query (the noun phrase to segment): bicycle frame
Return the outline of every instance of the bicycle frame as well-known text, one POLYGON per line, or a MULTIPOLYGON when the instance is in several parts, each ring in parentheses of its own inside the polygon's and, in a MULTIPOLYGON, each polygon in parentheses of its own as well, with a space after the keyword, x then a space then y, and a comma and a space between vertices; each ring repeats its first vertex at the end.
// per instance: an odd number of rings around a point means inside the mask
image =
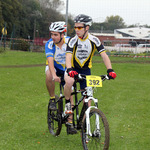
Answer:
MULTIPOLYGON (((77 90, 77 85, 76 87, 77 82, 75 82, 73 86, 74 87, 74 91, 70 94, 76 96, 74 97, 75 99, 75 104, 72 108, 73 111, 76 110, 76 114, 77 126, 79 125, 80 121, 82 121, 83 116, 85 112, 85 106, 84 104, 83 106, 79 117, 79 112, 78 107, 81 102, 85 99, 85 96, 82 95, 80 99, 78 101, 77 94, 78 94, 86 90, 77 90)), ((63 103, 62 106, 61 110, 62 116, 62 123, 66 123, 64 122, 68 120, 66 119, 70 116, 68 115, 64 115, 63 112, 63 103)), ((62 93, 62 86, 60 83, 60 96, 58 101, 57 102, 64 99, 62 98, 66 98, 65 97, 62 93)), ((73 122, 75 122, 75 120, 74 118, 73 121, 73 122)), ((89 106, 86 107, 87 109, 88 107, 89 106)), ((74 124, 75 127, 75 123, 74 124)))
MULTIPOLYGON (((99 149, 108 150, 109 146, 109 125, 107 120, 103 112, 99 109, 98 108, 98 99, 94 98, 93 95, 93 87, 101 87, 101 86, 100 82, 110 78, 107 78, 107 75, 101 75, 101 80, 97 79, 100 77, 96 77, 92 76, 91 79, 88 75, 87 79, 85 75, 83 75, 79 74, 77 80, 75 77, 75 82, 73 86, 74 88, 73 92, 71 94, 74 98, 74 106, 72 107, 73 115, 73 126, 78 130, 80 130, 82 141, 82 142, 84 149, 99 149), (82 90, 78 90, 77 87, 77 83, 79 80, 83 80, 83 79, 87 80, 87 85, 89 85, 90 86, 82 90), (80 112, 79 111, 79 106, 82 101, 83 103, 82 108, 80 112), (79 99, 78 95, 79 93, 82 94, 79 99)), ((56 100, 56 104, 57 110, 55 111, 54 109, 54 111, 49 108, 50 103, 49 101, 48 108, 48 121, 47 119, 49 131, 52 135, 57 136, 60 134, 62 128, 62 124, 64 124, 68 123, 68 118, 71 119, 70 115, 64 113, 64 109, 63 100, 65 97, 62 92, 63 88, 60 82, 60 94, 59 96, 55 96, 56 100)), ((68 129, 67 132, 68 134, 68 129)))
MULTIPOLYGON (((80 129, 81 128, 80 125, 84 116, 85 113, 86 117, 86 127, 87 129, 86 134, 92 136, 92 134, 90 128, 90 121, 89 116, 90 110, 94 108, 97 109, 98 109, 98 100, 93 97, 93 95, 92 88, 90 87, 85 88, 87 89, 81 90, 77 90, 77 85, 76 87, 77 82, 75 82, 73 86, 74 87, 74 91, 70 94, 73 95, 75 95, 75 104, 72 109, 73 111, 76 110, 76 115, 77 129, 80 129), (79 112, 78 108, 79 104, 84 100, 84 105, 83 103, 82 109, 79 117, 79 112), (90 101, 93 100, 95 105, 96 106, 92 106, 88 107, 88 102, 90 101), (78 101, 77 94, 80 93, 81 93, 82 91, 83 93, 80 99, 78 101)), ((96 113, 96 120, 95 124, 96 126, 96 130, 100 130, 99 127, 99 118, 96 113)), ((65 122, 69 116, 70 115, 65 115, 64 117, 63 112, 63 108, 61 109, 62 111, 62 119, 63 121, 61 122, 65 123, 65 122)), ((60 83, 60 95, 59 100, 61 100, 65 97, 64 96, 62 93, 62 86, 60 83)), ((73 119, 74 127, 75 125, 75 120, 73 119)))

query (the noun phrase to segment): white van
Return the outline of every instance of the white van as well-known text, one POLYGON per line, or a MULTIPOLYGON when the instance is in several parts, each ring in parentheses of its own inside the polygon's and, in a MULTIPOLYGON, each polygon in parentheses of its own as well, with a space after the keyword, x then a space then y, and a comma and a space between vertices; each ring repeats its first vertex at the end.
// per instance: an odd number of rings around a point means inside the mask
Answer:
POLYGON ((141 53, 150 51, 150 44, 139 44, 137 47, 137 53, 141 53))
POLYGON ((140 44, 136 47, 141 48, 150 48, 150 44, 140 44))

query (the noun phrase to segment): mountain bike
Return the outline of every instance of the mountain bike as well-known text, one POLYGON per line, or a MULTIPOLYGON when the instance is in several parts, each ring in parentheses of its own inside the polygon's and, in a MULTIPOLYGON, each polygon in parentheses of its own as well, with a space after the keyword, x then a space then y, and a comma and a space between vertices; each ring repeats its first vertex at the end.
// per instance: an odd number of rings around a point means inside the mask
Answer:
MULTIPOLYGON (((109 146, 109 127, 108 122, 103 112, 99 109, 98 108, 98 99, 94 98, 93 95, 93 90, 97 87, 102 87, 102 81, 103 81, 109 77, 107 75, 95 76, 90 75, 86 76, 84 75, 78 74, 78 77, 75 78, 75 82, 73 86, 75 90, 70 95, 74 95, 75 103, 76 104, 72 107, 73 115, 73 127, 80 131, 82 139, 82 143, 84 150, 108 150, 109 146), (87 84, 87 88, 78 90, 77 87, 77 82, 80 80, 86 80, 87 84), (79 106, 80 105, 83 100, 83 104, 82 109, 79 116, 79 106), (94 106, 90 106, 87 104, 93 100, 94 106), (78 97, 82 97, 79 99, 78 101, 78 97)), ((60 96, 56 96, 56 102, 57 110, 53 111, 49 109, 50 103, 48 105, 48 113, 47 120, 49 131, 52 135, 57 136, 60 134, 62 128, 62 124, 66 123, 69 116, 69 115, 64 114, 63 103, 63 99, 66 97, 62 94, 62 90, 63 88, 61 84, 60 85, 60 96)))

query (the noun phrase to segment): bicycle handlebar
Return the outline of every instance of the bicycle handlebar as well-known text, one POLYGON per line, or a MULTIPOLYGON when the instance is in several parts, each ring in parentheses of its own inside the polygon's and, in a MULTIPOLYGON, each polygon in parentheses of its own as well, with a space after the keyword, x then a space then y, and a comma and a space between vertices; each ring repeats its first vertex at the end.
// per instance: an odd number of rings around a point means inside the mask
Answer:
MULTIPOLYGON (((86 75, 80 74, 78 74, 74 76, 74 79, 77 81, 86 79, 86 75)), ((109 80, 109 77, 106 75, 100 75, 100 76, 103 82, 105 79, 109 80)))

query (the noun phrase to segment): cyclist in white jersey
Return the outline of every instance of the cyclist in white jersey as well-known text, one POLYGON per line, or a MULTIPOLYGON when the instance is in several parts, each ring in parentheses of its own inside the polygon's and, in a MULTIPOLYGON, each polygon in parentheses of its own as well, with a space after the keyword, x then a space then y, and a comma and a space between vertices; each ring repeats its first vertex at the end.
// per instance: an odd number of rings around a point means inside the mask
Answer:
MULTIPOLYGON (((76 34, 74 37, 70 38, 67 46, 66 55, 66 65, 67 69, 65 75, 65 80, 64 93, 66 101, 70 102, 71 86, 73 85, 74 81, 74 76, 78 74, 78 73, 87 75, 91 75, 92 60, 95 50, 97 50, 102 58, 106 67, 109 79, 114 79, 116 78, 116 74, 112 68, 110 59, 109 58, 105 51, 104 47, 98 38, 88 33, 89 27, 92 23, 92 18, 86 15, 82 14, 79 15, 74 18, 75 25, 74 27, 76 34)), ((85 81, 81 81, 80 84, 80 88, 83 89, 87 86, 86 85, 85 81)))

